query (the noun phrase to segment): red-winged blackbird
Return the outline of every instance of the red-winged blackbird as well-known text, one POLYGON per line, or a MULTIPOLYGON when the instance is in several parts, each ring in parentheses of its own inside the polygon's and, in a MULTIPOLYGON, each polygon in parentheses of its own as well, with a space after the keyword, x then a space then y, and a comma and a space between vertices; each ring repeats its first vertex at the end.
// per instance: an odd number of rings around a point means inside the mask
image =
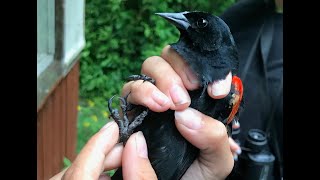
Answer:
MULTIPOLYGON (((238 109, 241 103, 243 91, 241 80, 236 76, 238 67, 238 55, 236 46, 228 26, 219 17, 203 12, 183 12, 179 13, 156 13, 160 16, 166 19, 177 27, 180 32, 180 38, 178 42, 170 45, 187 63, 199 79, 201 86, 198 90, 188 91, 191 98, 191 107, 226 124, 229 136, 232 130, 231 125, 232 120, 238 119, 239 113, 238 109), (231 72, 233 77, 230 92, 225 98, 217 100, 210 97, 206 90, 210 82, 224 79, 231 72)), ((126 112, 132 110, 131 105, 126 102, 126 98, 120 98, 122 102, 121 106, 124 117, 121 119, 117 110, 111 108, 112 98, 109 101, 109 108, 112 118, 118 123, 120 130, 120 141, 125 143, 132 133, 138 131, 142 131, 146 139, 149 159, 159 179, 180 179, 182 176, 199 154, 199 150, 182 137, 175 126, 174 119, 174 111, 170 110, 160 113, 153 112, 144 107, 138 106, 133 106, 136 113, 138 108, 140 110, 134 120, 129 121, 126 112)), ((135 80, 142 79, 154 83, 152 79, 144 75, 132 75, 129 80, 135 80)), ((122 179, 121 168, 116 173, 113 178, 118 179, 122 179)))

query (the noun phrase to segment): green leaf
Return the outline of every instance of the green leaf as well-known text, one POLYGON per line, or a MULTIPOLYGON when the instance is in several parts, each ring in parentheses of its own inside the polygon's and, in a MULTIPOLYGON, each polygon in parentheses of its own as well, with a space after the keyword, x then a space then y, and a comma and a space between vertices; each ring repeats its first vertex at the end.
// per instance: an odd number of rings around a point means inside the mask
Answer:
POLYGON ((65 168, 69 167, 72 163, 71 162, 68 158, 64 157, 63 160, 63 164, 64 168, 65 168))

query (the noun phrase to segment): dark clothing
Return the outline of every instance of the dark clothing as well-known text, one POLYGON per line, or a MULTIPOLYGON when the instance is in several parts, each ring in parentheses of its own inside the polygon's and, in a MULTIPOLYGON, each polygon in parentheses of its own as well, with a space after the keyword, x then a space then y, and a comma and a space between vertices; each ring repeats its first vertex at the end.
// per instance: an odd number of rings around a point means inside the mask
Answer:
MULTIPOLYGON (((282 161, 283 139, 283 108, 282 87, 283 61, 283 29, 282 14, 276 13, 275 8, 274 0, 270 1, 258 0, 243 0, 238 2, 233 6, 225 11, 220 17, 227 23, 234 38, 239 51, 240 64, 238 73, 243 82, 244 88, 244 110, 240 115, 240 121, 241 131, 239 139, 242 145, 249 129, 260 129, 265 131, 270 118, 274 119, 273 120, 270 133, 270 140, 271 148, 277 159, 282 161), (274 143, 278 145, 280 152, 276 152, 274 143)), ((278 167, 275 173, 278 180, 279 178, 278 167)))

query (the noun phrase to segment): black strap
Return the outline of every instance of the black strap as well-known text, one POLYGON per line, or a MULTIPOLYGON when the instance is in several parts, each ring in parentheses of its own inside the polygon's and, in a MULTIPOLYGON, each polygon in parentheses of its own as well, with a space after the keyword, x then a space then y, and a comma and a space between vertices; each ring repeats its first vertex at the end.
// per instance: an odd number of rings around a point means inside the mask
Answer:
POLYGON ((266 131, 269 141, 273 146, 274 151, 279 168, 279 174, 282 180, 283 178, 283 160, 281 155, 280 150, 278 139, 278 134, 275 128, 273 128, 275 113, 280 103, 282 90, 283 90, 283 76, 281 77, 280 86, 276 95, 276 102, 273 106, 271 111, 270 116, 267 123, 266 131))
POLYGON ((266 128, 266 132, 270 132, 272 126, 274 121, 273 122, 275 112, 278 107, 278 105, 280 102, 281 97, 281 93, 283 89, 283 76, 281 77, 280 86, 277 92, 276 96, 276 100, 277 100, 275 104, 273 106, 271 111, 270 116, 268 120, 266 128))
MULTIPOLYGON (((266 124, 266 128, 265 130, 268 136, 269 141, 273 148, 273 152, 275 153, 276 158, 276 162, 279 168, 279 174, 282 180, 283 176, 283 163, 279 145, 278 140, 279 136, 274 125, 275 121, 275 114, 279 106, 282 97, 281 94, 283 90, 283 76, 281 76, 281 78, 278 91, 276 92, 275 101, 270 103, 273 106, 271 106, 269 118, 267 120, 266 124)), ((268 58, 273 38, 274 24, 273 18, 272 18, 267 22, 271 23, 270 26, 266 26, 269 28, 266 28, 262 34, 261 41, 263 41, 261 45, 262 45, 262 54, 264 62, 264 67, 266 75, 266 78, 269 78, 268 77, 266 69, 266 65, 267 59, 268 58)), ((266 79, 267 87, 268 91, 270 91, 269 87, 268 89, 269 84, 267 79, 266 79)), ((272 99, 272 97, 270 97, 270 102, 272 99)))
POLYGON ((264 23, 263 23, 260 28, 256 38, 253 45, 252 46, 245 65, 240 77, 243 82, 245 82, 246 77, 247 75, 247 73, 252 62, 253 61, 256 50, 258 47, 259 40, 263 31, 264 23))

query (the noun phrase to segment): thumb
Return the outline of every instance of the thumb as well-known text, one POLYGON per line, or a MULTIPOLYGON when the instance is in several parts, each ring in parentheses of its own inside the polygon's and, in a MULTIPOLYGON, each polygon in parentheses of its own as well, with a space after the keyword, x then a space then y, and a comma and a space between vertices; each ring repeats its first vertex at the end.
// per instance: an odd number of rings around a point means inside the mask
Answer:
MULTIPOLYGON (((203 175, 207 178, 213 178, 223 179, 230 173, 234 165, 233 157, 231 152, 226 128, 224 124, 219 121, 207 116, 196 110, 192 108, 188 108, 182 111, 175 111, 175 120, 176 126, 182 136, 186 138, 189 142, 195 146, 200 149, 200 153, 196 163, 194 162, 189 169, 195 168, 206 169, 205 173, 203 175)), ((187 171, 186 174, 193 174, 187 171)))
POLYGON ((155 172, 152 167, 148 158, 148 153, 147 148, 146 141, 141 131, 138 132, 131 135, 124 148, 122 160, 122 171, 124 179, 128 179, 132 180, 139 179, 157 179, 155 172))

